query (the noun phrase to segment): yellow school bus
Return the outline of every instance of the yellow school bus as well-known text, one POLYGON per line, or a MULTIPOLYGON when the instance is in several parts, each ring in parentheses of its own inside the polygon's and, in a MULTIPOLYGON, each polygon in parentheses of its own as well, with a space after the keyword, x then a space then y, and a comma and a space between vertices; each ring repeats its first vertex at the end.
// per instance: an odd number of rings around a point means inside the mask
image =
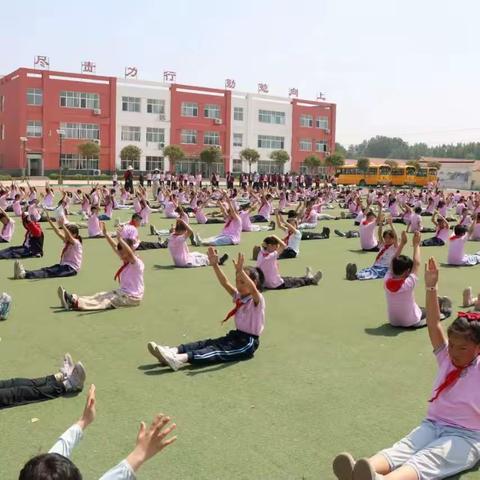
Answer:
POLYGON ((380 165, 378 166, 371 166, 365 170, 358 169, 357 167, 342 167, 338 168, 335 175, 337 184, 351 185, 352 184, 361 186, 385 184, 390 183, 391 179, 390 173, 391 171, 391 167, 387 165, 380 165))
POLYGON ((395 186, 412 185, 416 185, 417 181, 416 172, 416 168, 413 166, 399 166, 391 168, 391 179, 390 181, 391 185, 395 186))
POLYGON ((416 173, 416 182, 417 186, 425 186, 429 184, 436 184, 437 180, 437 169, 432 167, 428 167, 426 168, 420 168, 416 173))

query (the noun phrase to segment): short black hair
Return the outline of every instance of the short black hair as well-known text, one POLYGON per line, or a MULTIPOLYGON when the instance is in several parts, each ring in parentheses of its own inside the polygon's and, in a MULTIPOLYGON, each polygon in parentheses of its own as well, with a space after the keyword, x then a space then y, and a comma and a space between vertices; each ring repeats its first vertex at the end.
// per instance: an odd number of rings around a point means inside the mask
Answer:
POLYGON ((414 210, 414 211, 416 214, 420 214, 422 212, 422 208, 419 206, 420 207, 416 207, 414 210))
POLYGON ((135 220, 142 221, 142 217, 138 213, 134 213, 131 218, 133 220, 135 220))
POLYGON ((464 225, 456 225, 454 228, 454 232, 456 236, 462 236, 466 234, 468 230, 466 226, 464 225))
POLYGON ((27 462, 22 469, 19 475, 19 480, 82 480, 82 476, 79 470, 71 460, 57 453, 49 453, 36 456, 27 462))
POLYGON ((398 255, 400 256, 394 258, 392 261, 392 270, 393 274, 397 276, 402 275, 406 272, 412 269, 413 265, 413 261, 410 257, 403 255, 398 255))

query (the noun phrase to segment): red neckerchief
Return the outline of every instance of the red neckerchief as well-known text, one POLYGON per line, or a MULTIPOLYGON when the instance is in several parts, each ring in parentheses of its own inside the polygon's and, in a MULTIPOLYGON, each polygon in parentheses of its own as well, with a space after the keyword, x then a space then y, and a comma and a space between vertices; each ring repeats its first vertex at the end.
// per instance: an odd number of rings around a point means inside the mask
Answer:
POLYGON ((290 232, 289 230, 287 235, 283 240, 283 242, 288 245, 288 243, 292 233, 291 234, 291 230, 290 232))
POLYGON ((391 292, 394 293, 400 290, 404 283, 406 279, 404 278, 397 279, 395 278, 391 278, 387 279, 385 284, 387 289, 391 292))
POLYGON ((460 236, 454 235, 450 237, 451 242, 453 240, 459 239, 464 237, 463 236, 463 235, 460 236))
POLYGON ((389 245, 384 245, 376 257, 375 261, 378 261, 385 253, 393 244, 389 245))
POLYGON ((224 226, 224 230, 225 228, 229 228, 228 227, 231 223, 233 219, 231 218, 233 217, 229 217, 229 218, 225 224, 224 226))
POLYGON ((429 401, 430 403, 436 400, 443 391, 452 386, 457 382, 466 367, 454 367, 454 370, 448 373, 445 378, 441 385, 436 389, 433 397, 429 401))
POLYGON ((235 307, 227 313, 225 319, 221 322, 224 323, 237 313, 240 308, 245 305, 241 298, 239 298, 235 300, 235 307))
POLYGON ((362 221, 362 225, 367 225, 373 222, 373 220, 370 221, 364 220, 362 221))
POLYGON ((261 252, 263 257, 265 258, 269 256, 270 253, 267 251, 263 251, 261 252))
POLYGON ((126 262, 122 264, 122 265, 117 271, 114 276, 114 280, 118 280, 120 283, 120 277, 122 273, 129 264, 129 262, 126 262))

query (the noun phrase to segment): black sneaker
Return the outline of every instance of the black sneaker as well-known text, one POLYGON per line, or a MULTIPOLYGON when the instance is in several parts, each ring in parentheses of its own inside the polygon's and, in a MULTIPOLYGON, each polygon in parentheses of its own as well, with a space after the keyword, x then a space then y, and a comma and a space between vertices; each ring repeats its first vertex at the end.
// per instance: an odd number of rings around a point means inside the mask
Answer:
POLYGON ((271 221, 269 225, 270 226, 270 230, 275 230, 276 228, 276 223, 275 221, 271 221))
POLYGON ((337 236, 341 237, 345 237, 346 235, 342 232, 337 229, 335 229, 334 232, 337 236))
POLYGON ((357 268, 356 264, 352 263, 349 263, 346 268, 346 279, 352 281, 357 279, 356 273, 357 275, 357 268))
POLYGON ((72 295, 65 291, 64 294, 64 299, 68 309, 74 309, 75 307, 75 302, 72 295))
POLYGON ((327 227, 323 227, 322 234, 326 239, 328 239, 330 235, 330 228, 327 227))
POLYGON ((227 253, 223 254, 219 260, 219 262, 218 262, 220 266, 223 266, 228 259, 229 257, 227 253))

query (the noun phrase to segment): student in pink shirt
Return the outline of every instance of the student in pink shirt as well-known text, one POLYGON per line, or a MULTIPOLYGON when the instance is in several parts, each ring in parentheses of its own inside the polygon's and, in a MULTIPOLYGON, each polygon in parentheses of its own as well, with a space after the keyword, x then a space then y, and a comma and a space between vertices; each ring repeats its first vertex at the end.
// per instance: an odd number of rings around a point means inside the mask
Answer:
MULTIPOLYGON (((189 225, 180 219, 177 219, 174 231, 171 234, 168 240, 168 248, 176 267, 187 267, 187 268, 208 266, 209 264, 208 256, 199 252, 189 252, 189 250, 186 242, 193 234, 193 232, 189 225)), ((219 265, 223 265, 228 258, 228 254, 224 254, 219 261, 219 265)))
MULTIPOLYGON (((401 239, 396 253, 392 261, 390 270, 385 277, 384 288, 386 296, 388 317, 390 324, 395 327, 414 328, 426 327, 425 314, 425 310, 420 308, 415 301, 414 290, 418 280, 417 274, 419 269, 421 260, 420 253, 420 247, 421 237, 419 232, 415 233, 412 240, 413 250, 413 259, 401 254, 403 249, 408 241, 406 232, 402 232, 401 239)), ((439 297, 438 301, 445 319, 451 314, 451 301, 446 297, 439 297)))
POLYGON ((462 225, 456 225, 454 229, 454 235, 450 237, 449 244, 447 261, 449 265, 464 266, 473 266, 480 263, 480 251, 475 254, 465 254, 465 245, 469 238, 467 226, 462 225))
POLYGON ((376 235, 377 223, 377 218, 374 212, 370 210, 367 213, 364 220, 361 222, 359 230, 361 249, 365 251, 375 252, 379 251, 378 240, 376 235))
POLYGON ((0 243, 7 243, 11 241, 15 228, 15 224, 14 220, 10 218, 4 210, 0 208, 0 224, 1 228, 0 233, 0 243))
POLYGON ((77 226, 73 224, 63 225, 61 230, 52 221, 47 213, 48 221, 55 233, 64 243, 63 249, 61 253, 59 263, 49 267, 45 267, 38 270, 26 270, 20 262, 16 260, 14 266, 14 279, 35 279, 73 276, 77 274, 81 267, 83 255, 82 240, 77 226))
POLYGON ((168 366, 175 371, 188 364, 200 366, 248 359, 252 358, 259 345, 259 338, 263 331, 265 320, 265 300, 260 292, 261 284, 259 271, 252 267, 244 267, 244 255, 239 253, 237 259, 234 263, 236 274, 235 287, 231 284, 219 266, 219 260, 216 252, 211 246, 208 250, 209 262, 212 266, 219 282, 233 300, 234 307, 226 316, 222 323, 223 324, 234 316, 236 328, 223 337, 199 341, 180 345, 174 348, 158 345, 154 342, 149 342, 148 349, 151 354, 158 359, 161 364, 168 366))
POLYGON ((457 317, 445 333, 441 325, 441 312, 439 307, 437 294, 439 270, 434 258, 430 258, 425 273, 426 299, 426 322, 438 369, 425 420, 406 437, 396 443, 391 448, 385 449, 368 459, 364 458, 357 461, 348 453, 339 454, 333 462, 333 470, 338 480, 440 480, 452 477, 475 466, 480 460, 480 411, 478 397, 480 381, 480 314, 475 312, 459 312, 457 317))
POLYGON ((477 213, 475 217, 475 222, 471 224, 469 231, 469 240, 472 241, 480 241, 480 213, 477 213))
POLYGON ((273 235, 264 239, 262 247, 258 253, 256 263, 256 267, 262 271, 264 277, 263 286, 266 289, 271 289, 275 290, 297 288, 306 286, 317 285, 322 277, 322 272, 318 271, 314 275, 308 266, 305 276, 301 277, 282 277, 279 271, 278 258, 287 245, 280 239, 277 236, 273 235))
POLYGON ((108 292, 100 292, 90 296, 80 296, 76 294, 66 292, 64 288, 60 286, 58 289, 58 294, 63 307, 69 310, 103 310, 124 307, 138 306, 143 298, 144 294, 144 264, 140 258, 136 256, 133 247, 133 242, 130 240, 124 240, 119 236, 117 242, 108 234, 105 223, 102 222, 102 232, 108 243, 121 260, 122 264, 114 276, 114 280, 119 281, 119 288, 113 290, 108 292))
POLYGON ((98 215, 99 209, 98 205, 91 208, 91 212, 88 217, 88 222, 87 222, 89 238, 102 238, 103 236, 100 224, 100 220, 98 215))
POLYGON ((423 232, 422 220, 421 216, 422 208, 420 207, 416 207, 413 214, 411 215, 409 224, 407 226, 407 233, 423 232))
POLYGON ((435 211, 431 219, 436 228, 436 233, 434 237, 427 239, 423 240, 421 244, 422 247, 440 246, 444 246, 447 242, 450 236, 450 233, 448 221, 437 211, 435 211))

